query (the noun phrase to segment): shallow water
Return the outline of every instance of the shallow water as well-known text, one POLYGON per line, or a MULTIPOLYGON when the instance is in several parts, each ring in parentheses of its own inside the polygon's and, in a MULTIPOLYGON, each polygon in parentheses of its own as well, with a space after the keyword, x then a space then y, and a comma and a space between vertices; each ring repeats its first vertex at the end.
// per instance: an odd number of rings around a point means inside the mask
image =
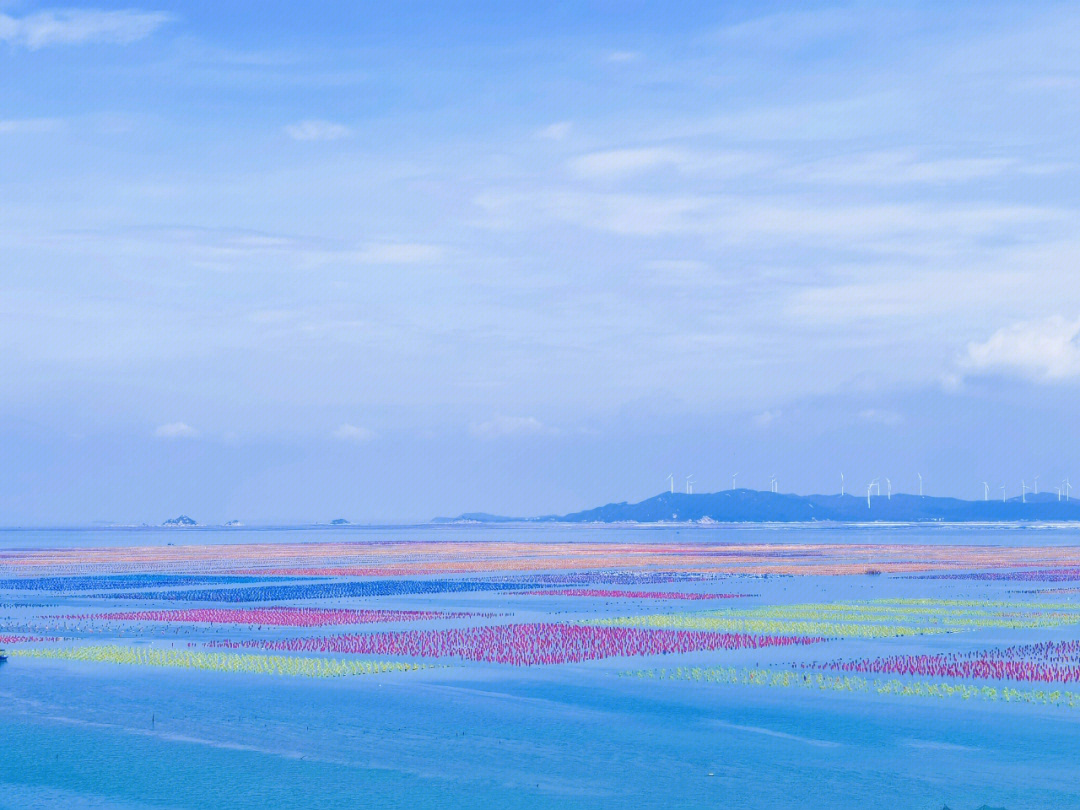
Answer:
MULTIPOLYGON (((964 699, 655 677, 659 670, 726 668, 790 674, 822 661, 855 661, 882 655, 999 649, 1026 642, 1080 640, 1080 624, 1066 608, 1033 610, 1040 626, 1008 627, 1016 611, 980 606, 1079 603, 1080 593, 1031 594, 1024 591, 1079 588, 1080 582, 911 578, 911 574, 770 576, 734 574, 718 569, 713 578, 656 583, 587 586, 627 592, 745 593, 738 599, 688 601, 630 597, 543 596, 512 590, 458 591, 236 604, 221 582, 222 600, 125 599, 123 590, 0 590, 0 633, 63 637, 58 641, 5 643, 12 657, 0 667, 0 807, 174 808, 499 807, 688 807, 973 808, 986 804, 1010 808, 1080 807, 1080 708, 1046 701, 964 699), (504 624, 622 622, 641 616, 681 622, 686 615, 850 602, 861 610, 879 600, 912 598, 977 602, 970 625, 912 625, 934 633, 898 637, 854 634, 806 645, 616 657, 537 666, 515 666, 449 656, 413 659, 431 668, 328 679, 30 657, 23 652, 107 646, 185 652, 221 651, 220 642, 268 644, 300 638, 504 624), (502 616, 318 627, 56 618, 118 611, 260 608, 268 606, 497 613, 502 616)), ((320 582, 446 579, 491 580, 604 572, 680 571, 679 556, 644 565, 622 550, 597 570, 546 560, 533 568, 542 544, 649 544, 649 548, 703 544, 716 554, 744 544, 956 546, 957 559, 934 564, 950 575, 969 573, 966 545, 1055 549, 1061 571, 1075 563, 1076 529, 903 527, 899 528, 775 527, 646 528, 462 527, 374 529, 184 531, 3 532, 4 548, 162 547, 165 537, 182 536, 184 544, 397 542, 374 564, 366 544, 363 565, 436 564, 411 541, 490 541, 482 572, 354 577, 311 575, 320 582), (498 551, 518 543, 512 567, 498 551)), ((33 555, 18 553, 0 559, 2 577, 115 576, 113 563, 86 562, 80 571, 25 567, 33 555)), ((169 572, 201 577, 205 563, 170 563, 169 572)), ((1010 684, 1020 690, 1041 686, 1080 693, 1080 684, 1010 684)), ((253 560, 240 564, 223 552, 230 565, 250 577, 253 560)), ((769 613, 774 635, 792 626, 769 613)), ((269 651, 253 645, 243 653, 262 656, 269 651)), ((1032 571, 1055 567, 1043 559, 1032 571)), ((560 590, 587 587, 574 580, 560 590)))

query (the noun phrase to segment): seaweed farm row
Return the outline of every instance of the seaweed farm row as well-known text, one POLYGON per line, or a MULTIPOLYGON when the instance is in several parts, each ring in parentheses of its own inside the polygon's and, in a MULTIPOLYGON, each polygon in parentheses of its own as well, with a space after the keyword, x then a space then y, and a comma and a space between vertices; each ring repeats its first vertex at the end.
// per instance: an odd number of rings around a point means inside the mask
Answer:
POLYGON ((589 663, 587 678, 603 680, 623 674, 630 658, 647 662, 637 675, 657 682, 689 681, 752 686, 804 687, 865 696, 941 697, 1071 706, 1076 700, 1060 688, 1080 681, 1080 606, 1068 589, 1036 596, 1008 590, 1011 581, 1056 583, 1080 568, 1080 551, 1074 546, 1050 547, 798 544, 651 543, 367 542, 0 552, 0 638, 12 666, 128 666, 227 675, 260 674, 323 677, 416 671, 416 679, 438 678, 477 666, 551 668, 589 663))

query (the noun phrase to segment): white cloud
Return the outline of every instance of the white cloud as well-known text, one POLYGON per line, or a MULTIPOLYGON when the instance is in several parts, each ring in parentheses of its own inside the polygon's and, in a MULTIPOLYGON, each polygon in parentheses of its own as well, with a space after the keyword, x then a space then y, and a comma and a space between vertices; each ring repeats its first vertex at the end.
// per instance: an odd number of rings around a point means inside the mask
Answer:
POLYGON ((175 19, 173 15, 165 12, 146 12, 132 9, 111 11, 97 10, 59 9, 40 12, 19 18, 0 14, 0 39, 34 50, 51 45, 98 43, 127 44, 145 38, 163 25, 175 19))
POLYGON ((34 119, 0 120, 0 134, 39 134, 54 131, 60 128, 63 123, 61 119, 49 118, 36 118, 34 119))
POLYGON ((611 51, 605 56, 606 61, 613 63, 625 63, 637 61, 642 55, 636 51, 623 51, 611 51))
POLYGON ((775 409, 764 411, 755 415, 753 419, 754 424, 759 427, 768 427, 782 416, 782 411, 775 409))
POLYGON ((490 420, 471 424, 469 429, 471 434, 477 438, 490 439, 515 435, 534 435, 544 433, 550 434, 556 432, 533 417, 513 417, 500 415, 490 420))
POLYGON ((570 165, 578 174, 587 177, 618 177, 634 174, 664 166, 678 165, 686 160, 681 151, 666 147, 643 147, 602 151, 583 155, 573 160, 570 165))
POLYGON ((825 8, 807 11, 786 11, 753 18, 721 29, 717 36, 726 43, 740 43, 751 47, 781 50, 799 48, 815 41, 850 34, 858 28, 858 16, 841 8, 825 8))
POLYGON ((925 183, 936 184, 967 182, 1001 174, 1016 166, 1016 161, 999 157, 968 157, 928 158, 921 156, 914 150, 886 150, 851 155, 820 161, 793 169, 789 173, 791 178, 797 181, 848 184, 891 185, 925 183))
POLYGON ((183 422, 175 422, 161 425, 154 431, 154 435, 159 438, 166 438, 170 439, 181 438, 190 438, 198 435, 198 431, 187 424, 183 422))
POLYGON ((1021 376, 1041 382, 1053 382, 1080 377, 1080 319, 1068 320, 1059 315, 1040 320, 1020 322, 998 330, 987 341, 970 343, 960 363, 961 368, 968 373, 1003 373, 1021 376))
MULTIPOLYGON (((1069 209, 1017 205, 912 203, 814 204, 798 197, 751 198, 734 195, 721 195, 542 190, 537 192, 489 191, 478 194, 473 202, 493 216, 493 227, 529 228, 544 220, 565 222, 596 230, 644 236, 676 234, 701 234, 715 243, 750 244, 766 239, 836 246, 843 239, 845 248, 908 251, 932 237, 957 242, 984 235, 1000 235, 1005 228, 1016 226, 1048 228, 1073 221, 1069 209)), ((612 161, 608 166, 614 172, 619 165, 612 161)))
POLYGON ((366 264, 406 264, 425 263, 437 261, 442 258, 444 251, 440 246, 420 243, 384 243, 380 244, 371 244, 357 250, 344 252, 340 257, 349 261, 366 264))
POLYGON ((878 424, 890 427, 895 427, 901 424, 904 420, 903 415, 895 411, 871 408, 862 411, 857 415, 861 421, 874 424, 878 424))
POLYGON ((298 141, 327 141, 341 139, 351 134, 350 128, 344 125, 324 120, 304 120, 284 127, 285 133, 291 138, 298 141))
POLYGON ((570 132, 572 128, 572 122, 568 121, 561 121, 549 125, 539 130, 535 135, 539 138, 553 140, 563 140, 570 132))
POLYGON ((366 428, 353 425, 348 423, 344 423, 333 432, 333 436, 339 440, 360 443, 372 440, 375 436, 374 432, 366 428))

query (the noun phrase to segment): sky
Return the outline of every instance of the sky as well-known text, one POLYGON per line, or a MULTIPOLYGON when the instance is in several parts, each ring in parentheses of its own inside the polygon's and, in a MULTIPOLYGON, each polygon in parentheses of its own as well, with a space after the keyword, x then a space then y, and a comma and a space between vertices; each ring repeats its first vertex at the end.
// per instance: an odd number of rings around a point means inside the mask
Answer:
POLYGON ((568 3, 166 2, 143 5, 64 5, 0 1, 0 526, 157 522, 184 512, 201 522, 416 521, 473 510, 520 515, 557 513, 650 496, 693 474, 697 492, 740 486, 804 493, 855 490, 887 475, 896 489, 968 498, 1038 480, 1046 491, 1080 468, 1080 8, 1071 3, 568 3))

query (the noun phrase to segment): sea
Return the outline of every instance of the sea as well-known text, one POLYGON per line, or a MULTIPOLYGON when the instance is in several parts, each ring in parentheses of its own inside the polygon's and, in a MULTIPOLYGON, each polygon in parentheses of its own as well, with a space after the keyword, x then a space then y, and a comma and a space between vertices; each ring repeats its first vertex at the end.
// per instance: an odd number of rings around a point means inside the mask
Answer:
POLYGON ((478 525, 474 526, 0 529, 0 690, 0 808, 275 808, 599 808, 792 808, 940 810, 1080 808, 1080 685, 1070 679, 1080 675, 1080 528, 1075 525, 478 525), (350 662, 374 660, 399 669, 322 677, 264 671, 269 655, 350 662), (341 637, 382 636, 378 654, 343 652, 341 637), (927 663, 968 667, 964 675, 904 671, 927 663), (771 639, 756 646, 716 647, 720 635, 771 639), (353 611, 354 623, 302 625, 334 611, 353 611), (498 661, 505 649, 544 660, 498 661))

